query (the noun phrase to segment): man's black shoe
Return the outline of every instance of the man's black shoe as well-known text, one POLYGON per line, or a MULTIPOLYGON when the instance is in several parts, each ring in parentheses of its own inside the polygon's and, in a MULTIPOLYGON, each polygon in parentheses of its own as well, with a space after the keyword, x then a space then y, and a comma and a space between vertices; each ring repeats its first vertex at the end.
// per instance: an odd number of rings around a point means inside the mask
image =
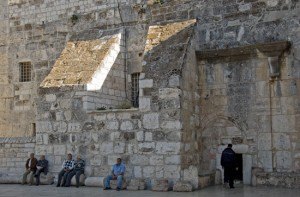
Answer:
POLYGON ((111 187, 106 187, 102 190, 111 190, 111 187))
POLYGON ((118 187, 117 186, 116 190, 119 191, 122 189, 118 187))
POLYGON ((56 185, 56 187, 60 187, 60 185, 56 185))

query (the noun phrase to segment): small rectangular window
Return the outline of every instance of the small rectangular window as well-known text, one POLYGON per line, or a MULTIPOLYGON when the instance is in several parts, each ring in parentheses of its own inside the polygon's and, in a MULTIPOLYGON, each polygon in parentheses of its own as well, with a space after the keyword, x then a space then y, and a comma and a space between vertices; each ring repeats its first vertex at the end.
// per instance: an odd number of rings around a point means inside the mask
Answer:
POLYGON ((131 98, 133 107, 134 107, 138 108, 139 106, 139 79, 140 73, 135 73, 131 75, 131 84, 132 82, 131 91, 131 98))
POLYGON ((30 62, 23 62, 19 64, 20 68, 20 82, 30 82, 31 80, 32 67, 30 62))

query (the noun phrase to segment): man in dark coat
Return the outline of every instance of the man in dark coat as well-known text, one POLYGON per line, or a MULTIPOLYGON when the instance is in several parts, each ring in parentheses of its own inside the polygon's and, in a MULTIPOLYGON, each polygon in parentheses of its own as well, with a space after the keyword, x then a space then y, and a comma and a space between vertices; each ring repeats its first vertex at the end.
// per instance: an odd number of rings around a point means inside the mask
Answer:
POLYGON ((27 179, 27 177, 30 173, 30 180, 29 185, 32 185, 33 183, 33 177, 36 171, 37 159, 34 157, 34 153, 32 153, 31 152, 29 160, 28 158, 25 165, 26 170, 24 174, 23 175, 22 184, 25 184, 27 179))
POLYGON ((232 149, 232 144, 228 144, 228 147, 222 152, 221 161, 221 166, 223 167, 224 171, 224 184, 226 184, 227 185, 229 181, 229 184, 230 188, 234 188, 234 183, 235 165, 235 153, 232 149))
POLYGON ((36 185, 39 185, 40 183, 40 175, 42 172, 46 175, 48 172, 48 162, 45 158, 45 155, 41 155, 40 160, 38 160, 37 165, 37 169, 35 174, 36 180, 36 185))

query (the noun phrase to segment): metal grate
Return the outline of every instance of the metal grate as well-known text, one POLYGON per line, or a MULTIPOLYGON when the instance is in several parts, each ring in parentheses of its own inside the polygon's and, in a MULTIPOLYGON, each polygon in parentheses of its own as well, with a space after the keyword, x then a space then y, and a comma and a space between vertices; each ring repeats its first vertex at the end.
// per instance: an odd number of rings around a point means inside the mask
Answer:
POLYGON ((131 98, 133 107, 134 107, 138 108, 139 106, 139 79, 140 73, 135 73, 131 75, 131 98))
POLYGON ((20 63, 20 82, 27 82, 31 81, 31 77, 32 67, 30 62, 24 62, 20 63))

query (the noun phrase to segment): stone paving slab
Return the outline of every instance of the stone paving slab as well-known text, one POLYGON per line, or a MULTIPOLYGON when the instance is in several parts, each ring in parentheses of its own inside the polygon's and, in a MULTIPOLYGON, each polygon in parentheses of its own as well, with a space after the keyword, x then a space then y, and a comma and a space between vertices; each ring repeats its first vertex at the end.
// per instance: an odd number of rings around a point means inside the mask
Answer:
POLYGON ((226 197, 228 196, 233 197, 294 197, 299 196, 300 189, 287 189, 262 187, 258 187, 238 186, 233 190, 225 189, 221 186, 217 186, 211 187, 198 191, 187 193, 165 192, 139 191, 113 191, 115 190, 108 191, 104 191, 100 188, 83 187, 77 188, 73 187, 67 188, 57 188, 53 185, 49 186, 38 186, 6 185, 2 184, 0 187, 0 197, 14 197, 19 196, 26 197, 37 196, 46 197, 51 196, 82 197, 86 196, 93 197, 99 197, 103 196, 110 197, 115 197, 119 196, 126 197, 141 197, 139 196, 148 197, 152 196, 161 197, 226 197))

